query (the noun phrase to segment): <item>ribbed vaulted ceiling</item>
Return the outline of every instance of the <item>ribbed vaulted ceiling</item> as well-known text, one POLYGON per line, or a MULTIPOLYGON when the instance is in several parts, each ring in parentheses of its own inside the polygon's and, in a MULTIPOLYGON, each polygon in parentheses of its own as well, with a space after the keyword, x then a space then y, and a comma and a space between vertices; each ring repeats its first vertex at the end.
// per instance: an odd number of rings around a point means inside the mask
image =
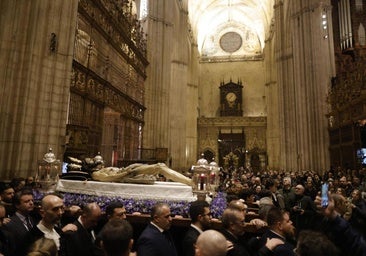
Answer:
POLYGON ((268 35, 271 23, 273 12, 273 6, 274 0, 189 0, 188 4, 189 16, 193 32, 197 40, 198 48, 201 54, 202 54, 208 44, 208 40, 211 40, 214 44, 214 37, 222 37, 223 34, 230 32, 236 32, 242 36, 244 41, 249 38, 256 38, 257 41, 256 46, 257 49, 263 50, 265 40, 268 35))

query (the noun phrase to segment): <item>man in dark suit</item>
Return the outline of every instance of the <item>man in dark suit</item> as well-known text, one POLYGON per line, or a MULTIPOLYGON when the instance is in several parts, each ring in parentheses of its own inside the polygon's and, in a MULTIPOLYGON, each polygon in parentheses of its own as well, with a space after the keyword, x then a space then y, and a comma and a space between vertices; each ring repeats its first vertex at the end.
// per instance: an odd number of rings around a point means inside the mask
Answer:
POLYGON ((34 210, 33 194, 31 190, 22 190, 17 192, 13 198, 13 202, 16 209, 15 214, 10 218, 10 222, 4 226, 5 230, 11 234, 10 240, 12 244, 12 246, 15 250, 15 255, 21 255, 25 254, 24 243, 28 232, 32 229, 35 224, 35 222, 30 214, 34 210))
POLYGON ((267 214, 267 221, 269 228, 262 236, 259 244, 261 247, 265 245, 268 239, 277 238, 283 241, 284 243, 277 246, 272 250, 274 256, 293 256, 295 255, 293 251, 294 247, 290 241, 293 241, 295 234, 295 228, 293 225, 288 213, 274 206, 270 208, 267 214))
POLYGON ((157 203, 153 208, 151 212, 151 221, 144 230, 140 236, 137 242, 137 255, 142 256, 177 256, 177 252, 171 235, 168 231, 170 228, 172 223, 172 219, 169 205, 162 203, 157 203))
POLYGON ((182 247, 184 252, 183 255, 188 256, 195 256, 195 248, 194 246, 199 235, 204 231, 210 228, 211 224, 211 214, 210 210, 209 205, 206 201, 200 200, 196 201, 192 202, 190 206, 189 213, 191 220, 191 224, 189 228, 186 232, 183 241, 183 245, 182 247))
POLYGON ((226 208, 222 216, 222 229, 220 231, 225 237, 228 241, 232 243, 232 247, 228 250, 227 255, 230 256, 250 256, 251 254, 250 249, 246 242, 240 238, 244 235, 245 229, 245 212, 234 208, 226 208))
POLYGON ((65 232, 64 236, 65 240, 65 254, 68 256, 78 255, 79 256, 87 256, 100 255, 100 249, 95 244, 95 234, 93 228, 96 227, 101 216, 101 210, 97 203, 89 203, 83 207, 81 216, 74 223, 75 226, 77 226, 77 231, 73 232, 71 231, 65 232))
POLYGON ((6 216, 6 211, 4 206, 0 204, 0 255, 13 255, 13 251, 11 247, 10 246, 9 239, 10 235, 4 228, 4 223, 3 223, 6 216))

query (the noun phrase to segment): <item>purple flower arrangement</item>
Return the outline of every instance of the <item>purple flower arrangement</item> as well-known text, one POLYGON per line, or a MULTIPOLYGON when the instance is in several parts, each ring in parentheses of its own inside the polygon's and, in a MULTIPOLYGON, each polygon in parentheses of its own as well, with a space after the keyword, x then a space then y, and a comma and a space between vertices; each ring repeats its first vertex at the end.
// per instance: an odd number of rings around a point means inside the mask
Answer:
MULTIPOLYGON (((190 202, 186 201, 173 201, 149 199, 138 199, 124 198, 116 196, 105 196, 91 195, 71 193, 60 193, 63 197, 66 206, 76 205, 80 206, 92 202, 96 202, 101 208, 104 211, 107 205, 108 205, 112 202, 121 202, 125 207, 128 213, 138 212, 146 214, 150 213, 152 208, 155 204, 160 202, 167 203, 170 207, 172 214, 176 215, 180 215, 184 217, 188 217, 190 202)), ((213 218, 220 218, 223 212, 227 205, 226 200, 224 193, 220 192, 212 199, 211 206, 211 210, 213 218)), ((45 194, 37 190, 34 190, 34 200, 39 202, 45 194)))
POLYGON ((212 215, 213 218, 216 218, 220 219, 224 211, 227 207, 227 202, 225 193, 221 192, 218 192, 216 196, 212 199, 210 208, 212 215))

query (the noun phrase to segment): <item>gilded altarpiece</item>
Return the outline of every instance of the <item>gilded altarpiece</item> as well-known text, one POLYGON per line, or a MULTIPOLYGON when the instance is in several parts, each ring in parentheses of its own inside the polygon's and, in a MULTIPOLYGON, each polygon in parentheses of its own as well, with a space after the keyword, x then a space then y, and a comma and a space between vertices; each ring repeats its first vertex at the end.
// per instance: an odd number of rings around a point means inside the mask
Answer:
POLYGON ((80 0, 78 11, 78 26, 76 32, 70 96, 69 115, 67 127, 67 142, 65 155, 92 157, 101 150, 107 165, 113 165, 122 159, 137 159, 138 149, 141 145, 142 137, 141 128, 144 122, 144 81, 146 77, 145 69, 148 64, 146 57, 146 40, 137 17, 132 11, 132 5, 129 1, 119 2, 111 0, 80 0))
POLYGON ((328 126, 330 143, 330 162, 332 167, 340 167, 358 169, 366 166, 365 159, 366 155, 360 152, 365 151, 366 145, 366 54, 365 27, 366 10, 363 6, 366 4, 361 1, 340 1, 332 0, 333 12, 333 16, 338 18, 333 20, 334 40, 335 52, 336 75, 332 77, 327 100, 330 107, 328 115, 328 126))
MULTIPOLYGON (((361 165, 361 160, 358 155, 358 151, 362 148, 366 148, 366 139, 362 132, 365 128, 366 112, 366 55, 353 60, 347 55, 339 57, 338 68, 338 75, 332 79, 332 86, 329 91, 328 102, 331 106, 332 110, 328 115, 328 124, 329 130, 331 163, 333 167, 340 166, 348 168, 359 168, 361 165), (346 72, 351 70, 353 72, 346 72)), ((362 52, 355 52, 358 54, 362 54, 362 52)))

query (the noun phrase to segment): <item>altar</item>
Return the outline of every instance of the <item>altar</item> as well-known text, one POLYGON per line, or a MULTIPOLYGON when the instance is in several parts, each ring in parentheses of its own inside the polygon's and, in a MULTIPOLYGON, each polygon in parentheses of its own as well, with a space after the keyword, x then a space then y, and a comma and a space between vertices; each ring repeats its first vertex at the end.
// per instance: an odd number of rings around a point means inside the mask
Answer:
MULTIPOLYGON (((138 163, 129 166, 125 168, 119 168, 107 167, 92 173, 93 180, 82 180, 58 179, 53 190, 63 195, 65 206, 78 205, 80 206, 90 202, 95 202, 104 210, 112 202, 118 201, 125 206, 127 213, 149 214, 153 206, 157 203, 166 203, 170 206, 171 214, 187 217, 188 215, 191 202, 198 199, 198 195, 211 202, 211 211, 214 217, 220 217, 227 204, 225 195, 221 192, 217 193, 215 188, 217 187, 218 176, 215 170, 219 169, 213 165, 206 168, 199 166, 194 170, 194 178, 191 179, 169 168, 164 164, 160 163, 152 165, 146 165, 138 163), (163 175, 166 179, 172 181, 156 181, 149 177, 159 175, 163 175)), ((42 198, 42 194, 37 194, 36 199, 42 198)))
POLYGON ((136 200, 147 199, 177 201, 177 200, 190 202, 196 200, 196 199, 192 191, 192 187, 178 182, 160 182, 156 181, 152 184, 117 183, 110 182, 88 181, 80 181, 61 179, 57 182, 56 191, 68 193, 73 193, 97 196, 103 196, 110 197, 110 196, 136 200))

